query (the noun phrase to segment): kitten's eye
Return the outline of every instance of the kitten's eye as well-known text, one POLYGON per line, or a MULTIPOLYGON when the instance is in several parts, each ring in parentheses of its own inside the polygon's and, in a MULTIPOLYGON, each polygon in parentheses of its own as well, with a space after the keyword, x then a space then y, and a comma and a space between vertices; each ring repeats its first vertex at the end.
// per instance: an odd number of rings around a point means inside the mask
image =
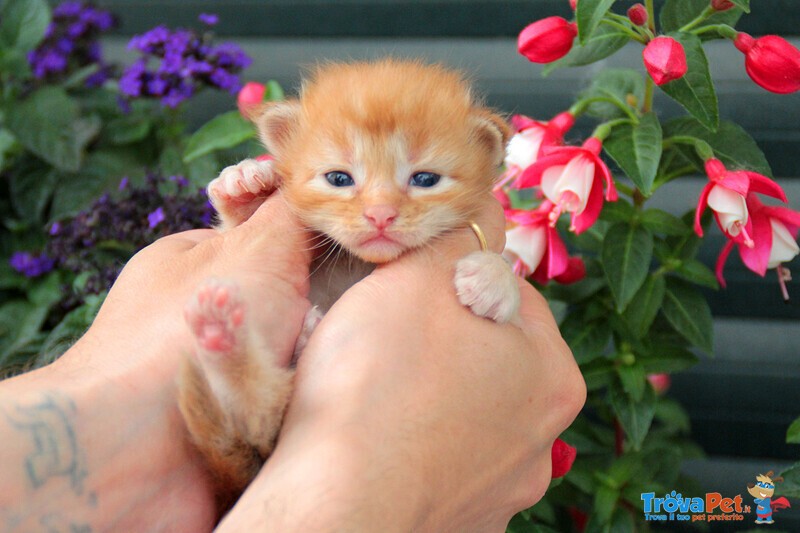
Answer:
POLYGON ((354 182, 353 178, 347 173, 342 171, 333 171, 325 174, 326 179, 332 186, 337 187, 346 187, 353 186, 354 182))
POLYGON ((441 177, 440 175, 430 172, 418 172, 412 176, 410 180, 410 184, 414 186, 426 188, 432 187, 440 181, 441 177))

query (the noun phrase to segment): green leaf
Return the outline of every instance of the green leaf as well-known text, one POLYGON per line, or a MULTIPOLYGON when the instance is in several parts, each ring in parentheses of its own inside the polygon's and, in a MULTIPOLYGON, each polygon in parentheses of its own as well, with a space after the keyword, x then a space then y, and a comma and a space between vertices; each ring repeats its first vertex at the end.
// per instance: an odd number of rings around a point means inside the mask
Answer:
POLYGON ((797 418, 790 426, 787 431, 786 442, 792 444, 800 444, 800 418, 797 418))
POLYGON ((618 489, 612 488, 604 485, 600 485, 595 493, 593 508, 593 518, 597 520, 600 524, 605 524, 610 521, 616 507, 620 495, 618 489))
POLYGON ((582 315, 574 313, 567 316, 560 326, 561 333, 571 349, 576 360, 579 364, 588 362, 602 355, 611 338, 611 330, 607 322, 598 320, 587 323, 582 315))
POLYGON ((710 74, 706 57, 701 40, 695 35, 688 33, 678 33, 671 35, 683 45, 686 56, 688 70, 684 76, 660 86, 662 90, 680 104, 705 127, 709 130, 716 131, 719 123, 719 117, 717 97, 710 74))
POLYGON ((85 148, 98 133, 101 125, 99 117, 93 116, 80 118, 78 104, 67 95, 62 88, 47 86, 36 91, 28 98, 10 109, 7 116, 8 127, 25 147, 41 158, 60 169, 73 172, 78 170, 82 163, 85 148))
POLYGON ((567 67, 574 67, 588 65, 610 56, 623 47, 630 41, 630 36, 617 28, 604 24, 600 24, 585 44, 576 44, 567 55, 556 61, 546 65, 542 71, 545 76, 557 69, 567 67))
POLYGON ((646 278, 653 252, 653 237, 647 229, 639 226, 633 226, 623 223, 617 223, 609 229, 604 238, 601 254, 604 270, 619 313, 623 312, 646 278))
POLYGON ((0 47, 16 48, 23 51, 31 50, 41 41, 51 18, 49 6, 45 0, 5 0, 0 9, 0 47))
POLYGON ((740 8, 746 13, 750 13, 750 0, 730 0, 732 4, 739 7, 740 8))
POLYGON ((51 220, 59 219, 76 213, 86 208, 105 191, 113 190, 117 187, 121 178, 125 176, 133 178, 143 175, 144 171, 139 151, 133 148, 110 148, 103 150, 99 150, 91 153, 80 173, 63 177, 56 187, 50 213, 51 220))
POLYGON ((639 355, 637 360, 641 363, 647 374, 662 373, 672 373, 682 371, 694 366, 700 361, 696 355, 682 347, 663 343, 655 343, 647 355, 639 355))
POLYGON ((643 212, 639 220, 642 225, 654 233, 674 236, 688 234, 692 229, 684 223, 681 219, 671 214, 659 209, 652 208, 643 212))
POLYGON ((638 402, 642 400, 647 381, 644 369, 637 361, 630 365, 619 365, 617 368, 617 373, 624 392, 629 395, 633 401, 638 402))
POLYGON ((183 161, 187 163, 196 158, 214 151, 233 147, 255 136, 255 129, 253 125, 244 119, 238 111, 230 111, 216 117, 204 125, 193 134, 187 142, 183 157, 183 161))
POLYGON ((104 135, 112 145, 124 145, 134 143, 142 140, 150 133, 152 126, 152 122, 145 117, 138 114, 130 114, 115 118, 109 121, 104 128, 104 135))
POLYGON ((609 202, 604 205, 600 215, 600 219, 610 222, 629 222, 635 215, 635 211, 633 207, 629 202, 620 197, 617 201, 609 202))
MULTIPOLYGON (((772 172, 768 162, 762 151, 751 136, 743 129, 735 123, 728 121, 722 121, 715 133, 710 132, 696 120, 690 117, 683 117, 666 122, 664 126, 664 137, 679 136, 696 137, 708 143, 714 151, 716 157, 722 161, 729 169, 747 169, 771 177, 772 172)), ((681 145, 674 147, 697 167, 699 171, 703 171, 703 163, 692 148, 681 145)))
POLYGON ((581 371, 588 390, 590 391, 597 390, 610 384, 612 380, 614 369, 613 363, 609 360, 605 358, 597 358, 586 364, 581 365, 581 371))
POLYGON ((32 223, 43 222, 42 217, 55 188, 58 177, 57 173, 49 168, 40 168, 30 172, 14 175, 10 181, 10 190, 12 202, 15 210, 23 219, 32 223))
POLYGON ((611 135, 604 141, 603 146, 606 152, 629 177, 645 196, 650 196, 653 182, 657 172, 662 150, 662 132, 660 123, 655 113, 650 112, 642 116, 638 124, 624 124, 614 128, 611 135))
POLYGON ((591 36, 613 4, 615 0, 582 0, 577 4, 576 14, 576 18, 578 30, 578 37, 581 44, 586 45, 590 36, 591 36))
POLYGON ((610 399, 612 407, 626 434, 633 450, 640 450, 652 422, 655 411, 656 396, 654 390, 649 384, 645 386, 641 401, 635 401, 621 386, 614 384, 610 390, 610 399))
POLYGON ((48 307, 40 306, 24 301, 15 300, 7 303, 0 308, 0 365, 6 364, 8 359, 35 339, 48 314, 48 307))
POLYGON ((69 312, 48 335, 44 341, 41 351, 43 357, 52 360, 64 352, 79 338, 83 335, 94 319, 104 299, 104 295, 96 295, 86 299, 84 304, 69 312))
POLYGON ((285 95, 283 90, 280 84, 275 80, 269 80, 266 84, 266 89, 264 97, 264 101, 280 101, 285 99, 285 95))
MULTIPOLYGON (((626 105, 630 105, 629 101, 634 101, 634 108, 643 102, 645 94, 645 83, 641 73, 631 69, 604 69, 594 76, 591 85, 579 95, 581 99, 596 97, 605 97, 610 98, 626 105)), ((587 109, 588 114, 599 119, 606 120, 627 116, 618 106, 607 102, 593 102, 587 109)))
POLYGON ((780 493, 790 498, 800 498, 800 462, 797 462, 786 470, 783 471, 780 475, 784 478, 784 482, 780 486, 780 493))
POLYGON ((682 261, 680 265, 675 271, 677 275, 686 280, 715 290, 719 290, 719 285, 715 275, 705 264, 695 259, 687 259, 682 261))
POLYGON ((623 315, 624 318, 637 338, 641 338, 645 336, 657 314, 662 304, 665 290, 665 281, 663 276, 657 276, 649 275, 645 281, 633 297, 623 315))
MULTIPOLYGON (((663 32, 669 32, 678 31, 681 27, 695 19, 699 15, 709 6, 709 0, 667 0, 660 13, 660 22, 663 32)), ((730 26, 735 26, 742 14, 742 10, 737 8, 732 9, 715 13, 703 22, 703 25, 720 24, 726 24, 730 26)), ((709 37, 716 38, 716 34, 707 34, 709 37)), ((746 2, 749 0, 739 0, 733 3, 746 2)))
POLYGON ((663 305, 663 312, 672 327, 692 344, 710 354, 713 352, 713 321, 709 306, 704 296, 686 283, 676 279, 670 278, 667 282, 663 305))
POLYGON ((655 418, 673 427, 678 431, 684 433, 689 433, 691 426, 689 416, 679 402, 666 397, 661 397, 657 403, 655 413, 655 418))
POLYGON ((45 277, 37 281, 28 292, 28 299, 34 304, 38 306, 49 308, 56 303, 61 300, 63 295, 61 289, 61 277, 59 272, 55 271, 50 273, 45 277))
POLYGON ((11 132, 4 128, 0 127, 0 172, 5 168, 6 160, 6 154, 15 146, 17 142, 15 137, 11 132))

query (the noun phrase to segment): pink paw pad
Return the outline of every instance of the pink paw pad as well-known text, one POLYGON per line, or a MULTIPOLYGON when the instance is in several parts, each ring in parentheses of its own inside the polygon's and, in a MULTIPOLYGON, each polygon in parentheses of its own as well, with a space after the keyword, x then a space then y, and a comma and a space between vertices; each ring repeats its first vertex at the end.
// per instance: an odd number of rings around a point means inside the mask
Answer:
POLYGON ((230 352, 235 348, 238 340, 238 332, 244 320, 244 306, 239 298, 235 287, 218 282, 209 282, 200 288, 185 310, 185 318, 201 348, 211 352, 225 353, 230 352))

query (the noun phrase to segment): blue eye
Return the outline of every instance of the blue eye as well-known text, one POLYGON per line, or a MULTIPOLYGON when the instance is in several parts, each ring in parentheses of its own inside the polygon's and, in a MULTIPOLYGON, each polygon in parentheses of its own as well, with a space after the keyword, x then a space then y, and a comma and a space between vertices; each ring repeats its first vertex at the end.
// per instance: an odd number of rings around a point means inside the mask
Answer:
POLYGON ((354 182, 353 178, 347 173, 342 171, 333 171, 325 174, 326 179, 332 186, 337 187, 346 187, 353 186, 354 182))
POLYGON ((414 186, 426 188, 432 187, 440 181, 441 177, 440 175, 430 172, 418 172, 412 176, 410 180, 410 184, 414 186))

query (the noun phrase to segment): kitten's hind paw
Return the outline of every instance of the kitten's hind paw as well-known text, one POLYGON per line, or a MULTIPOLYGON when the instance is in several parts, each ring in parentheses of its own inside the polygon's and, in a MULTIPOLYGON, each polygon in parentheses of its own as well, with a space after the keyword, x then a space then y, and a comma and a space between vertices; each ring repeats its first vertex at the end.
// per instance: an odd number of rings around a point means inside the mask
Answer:
POLYGON ((244 321, 244 305, 234 285, 215 280, 209 280, 200 287, 184 310, 184 314, 186 321, 193 333, 197 344, 203 351, 218 354, 229 354, 241 348, 241 327, 244 321))
POLYGON ((471 309, 474 314, 502 323, 508 322, 516 316, 520 301, 519 289, 514 274, 510 267, 499 254, 488 252, 474 252, 458 261, 454 281, 458 297, 460 302, 471 309))

